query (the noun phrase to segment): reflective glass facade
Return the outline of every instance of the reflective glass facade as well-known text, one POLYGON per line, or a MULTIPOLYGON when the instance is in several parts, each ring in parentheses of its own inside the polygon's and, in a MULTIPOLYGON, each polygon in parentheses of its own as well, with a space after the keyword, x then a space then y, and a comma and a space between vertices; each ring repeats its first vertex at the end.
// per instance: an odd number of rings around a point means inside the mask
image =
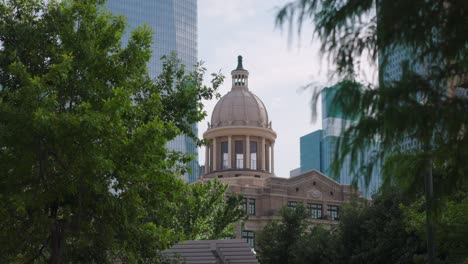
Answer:
POLYGON ((322 130, 318 130, 300 138, 300 173, 304 173, 311 170, 316 170, 322 172, 324 171, 323 168, 321 156, 322 154, 322 130))
POLYGON ((403 73, 402 66, 404 62, 408 62, 409 67, 416 72, 423 75, 426 71, 425 64, 422 64, 413 60, 412 56, 414 52, 409 49, 405 47, 398 46, 388 52, 385 59, 382 53, 379 54, 379 61, 380 67, 379 72, 381 80, 385 82, 390 81, 395 81, 401 79, 403 73), (384 65, 383 60, 386 59, 387 61, 384 65))
MULTIPOLYGON (((194 65, 197 61, 197 0, 107 0, 107 7, 112 13, 126 16, 129 28, 123 38, 123 42, 126 43, 132 30, 145 23, 147 25, 152 28, 154 41, 152 48, 153 53, 149 63, 150 74, 154 79, 162 70, 161 56, 170 54, 174 50, 178 57, 187 68, 190 71, 194 69, 194 65)), ((198 159, 198 149, 194 141, 185 135, 177 137, 166 146, 170 149, 194 155, 194 160, 190 163, 191 173, 183 176, 187 181, 192 182, 197 180, 199 176, 198 159)), ((195 134, 198 134, 197 124, 193 124, 192 128, 195 134)))
MULTIPOLYGON (((343 114, 338 108, 331 111, 332 99, 336 91, 336 87, 325 88, 322 94, 322 130, 315 131, 300 138, 300 166, 301 174, 311 170, 315 170, 319 171, 340 183, 348 185, 352 183, 353 177, 350 168, 350 158, 346 157, 339 174, 331 174, 331 166, 336 155, 336 148, 337 142, 343 130, 347 128, 353 121, 345 119, 343 114)), ((357 183, 358 189, 362 192, 364 196, 370 198, 372 194, 377 191, 381 184, 380 165, 378 164, 374 168, 369 184, 367 189, 364 180, 360 176, 357 183)), ((369 161, 374 153, 373 149, 369 149, 365 155, 366 162, 369 161)))

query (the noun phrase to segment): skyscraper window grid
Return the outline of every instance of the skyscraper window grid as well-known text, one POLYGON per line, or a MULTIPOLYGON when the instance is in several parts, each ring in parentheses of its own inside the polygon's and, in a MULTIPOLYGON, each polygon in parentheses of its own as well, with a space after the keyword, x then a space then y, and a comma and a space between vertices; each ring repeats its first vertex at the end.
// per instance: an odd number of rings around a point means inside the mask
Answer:
MULTIPOLYGON (((320 171, 331 178, 342 184, 352 184, 354 179, 353 173, 350 169, 350 158, 348 155, 344 160, 342 166, 338 174, 333 174, 331 168, 333 162, 336 155, 336 147, 342 132, 351 125, 353 121, 346 118, 341 110, 332 108, 332 100, 335 93, 339 87, 339 84, 326 88, 322 92, 322 130, 317 130, 300 138, 300 146, 301 164, 300 169, 302 173, 312 170, 316 170, 320 171)), ((356 184, 365 197, 370 198, 378 190, 381 185, 382 181, 380 173, 380 163, 374 165, 368 186, 361 175, 358 176, 356 184)), ((366 163, 372 160, 377 146, 367 150, 364 158, 366 163)))
MULTIPOLYGON (((144 24, 153 29, 153 36, 152 57, 149 63, 150 76, 154 78, 158 76, 162 69, 161 57, 175 51, 181 61, 186 67, 188 71, 192 71, 197 61, 197 52, 198 48, 197 35, 197 0, 168 0, 164 1, 158 0, 108 0, 106 5, 109 11, 115 14, 124 15, 127 19, 129 27, 122 39, 124 45, 128 41, 131 31, 144 24)), ((194 140, 185 135, 180 135, 167 144, 168 150, 177 151, 193 155, 194 158, 189 165, 191 172, 184 175, 184 179, 190 182, 196 181, 199 177, 198 162, 198 149, 194 140)), ((192 124, 192 129, 195 135, 199 134, 197 124, 192 124)))

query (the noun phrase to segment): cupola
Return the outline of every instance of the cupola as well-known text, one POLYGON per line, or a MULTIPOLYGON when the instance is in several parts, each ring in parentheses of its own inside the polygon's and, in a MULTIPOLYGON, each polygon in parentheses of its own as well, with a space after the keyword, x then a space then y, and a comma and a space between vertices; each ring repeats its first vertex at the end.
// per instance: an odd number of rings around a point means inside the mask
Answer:
POLYGON ((254 126, 267 128, 271 128, 268 117, 265 105, 254 93, 249 90, 248 83, 249 72, 243 68, 242 56, 238 56, 238 61, 237 68, 231 72, 232 80, 232 87, 231 91, 220 99, 216 105, 212 114, 210 128, 224 127, 229 126, 254 126))
POLYGON ((242 56, 238 56, 237 67, 231 72, 232 80, 232 89, 218 101, 212 113, 211 121, 208 125, 208 129, 203 136, 209 143, 206 150, 205 173, 204 177, 213 178, 240 177, 251 177, 262 178, 269 177, 274 175, 274 144, 276 135, 271 126, 266 108, 264 104, 253 92, 249 90, 249 72, 243 68, 242 56))

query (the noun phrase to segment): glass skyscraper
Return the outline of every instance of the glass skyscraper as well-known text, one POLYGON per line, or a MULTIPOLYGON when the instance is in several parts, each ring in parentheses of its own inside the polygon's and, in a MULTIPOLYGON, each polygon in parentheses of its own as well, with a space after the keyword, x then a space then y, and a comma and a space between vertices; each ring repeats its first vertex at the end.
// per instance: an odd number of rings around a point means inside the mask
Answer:
POLYGON ((324 167, 321 156, 322 154, 322 130, 318 130, 303 136, 300 139, 300 174, 313 170, 317 170, 321 172, 325 173, 324 167))
MULTIPOLYGON (((353 121, 345 118, 343 112, 339 109, 331 108, 333 97, 338 87, 337 85, 327 88, 322 91, 322 130, 315 131, 300 138, 300 172, 304 173, 311 170, 315 170, 319 171, 342 184, 352 184, 353 176, 350 169, 350 158, 346 157, 339 174, 332 174, 331 170, 331 166, 336 155, 336 148, 337 142, 342 133, 353 121)), ((366 186, 365 182, 360 176, 356 184, 365 197, 370 198, 373 193, 377 191, 381 184, 380 166, 375 166, 368 186, 366 186)), ((373 150, 369 149, 365 155, 366 162, 372 158, 373 150)))
MULTIPOLYGON (((106 6, 114 14, 122 15, 126 17, 129 28, 123 37, 123 43, 127 43, 131 31, 140 25, 145 24, 153 29, 153 36, 152 57, 149 63, 150 75, 154 78, 160 74, 162 69, 161 57, 175 51, 178 57, 185 66, 188 71, 192 71, 197 61, 197 0, 108 0, 106 6)), ((187 181, 192 182, 197 180, 199 175, 198 160, 198 149, 194 141, 186 135, 176 137, 173 141, 168 143, 167 147, 171 150, 192 154, 195 158, 190 164, 191 172, 183 176, 187 181)), ((198 134, 197 124, 193 124, 192 128, 195 134, 198 134)))
POLYGON ((381 82, 397 81, 402 78, 403 71, 402 64, 406 61, 411 69, 420 75, 424 75, 427 71, 427 64, 421 63, 414 60, 412 58, 415 52, 408 48, 401 46, 397 46, 392 49, 388 51, 385 55, 381 52, 379 54, 379 77, 381 82), (387 59, 386 63, 383 63, 384 59, 387 59))

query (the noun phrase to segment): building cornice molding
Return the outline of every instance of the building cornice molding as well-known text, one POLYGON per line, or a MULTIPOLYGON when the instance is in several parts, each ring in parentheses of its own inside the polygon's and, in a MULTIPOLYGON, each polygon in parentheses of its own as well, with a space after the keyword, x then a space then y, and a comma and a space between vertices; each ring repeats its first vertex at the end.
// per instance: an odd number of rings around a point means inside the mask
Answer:
POLYGON ((209 129, 203 134, 203 139, 211 139, 219 137, 228 136, 252 136, 263 137, 272 141, 275 141, 277 136, 276 132, 272 129, 259 127, 249 126, 223 126, 225 127, 220 127, 209 129))

